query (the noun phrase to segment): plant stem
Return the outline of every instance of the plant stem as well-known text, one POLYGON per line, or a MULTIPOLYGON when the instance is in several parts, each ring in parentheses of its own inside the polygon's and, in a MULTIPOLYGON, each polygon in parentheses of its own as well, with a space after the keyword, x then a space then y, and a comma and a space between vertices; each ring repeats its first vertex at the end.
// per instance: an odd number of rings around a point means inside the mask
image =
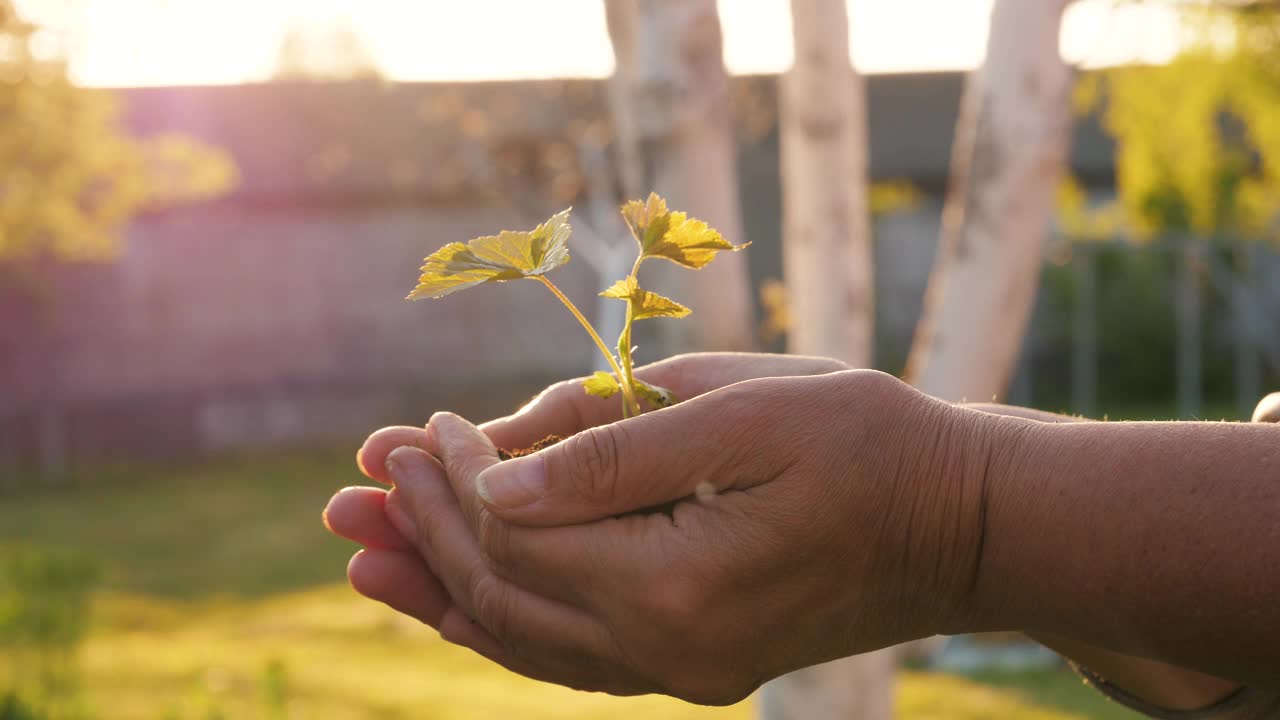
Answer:
MULTIPOLYGON (((634 319, 634 305, 632 299, 628 297, 624 327, 619 342, 619 356, 625 376, 624 383, 628 386, 634 388, 633 361, 631 353, 632 343, 632 326, 634 319)), ((636 259, 629 275, 630 279, 637 280, 637 273, 643 258, 643 254, 636 259)))
POLYGON ((640 409, 627 373, 620 368, 617 361, 597 333, 591 324, 572 302, 554 283, 544 276, 538 275, 533 278, 545 285, 575 317, 590 336, 606 359, 619 381, 621 390, 624 397, 624 416, 640 415, 640 409))

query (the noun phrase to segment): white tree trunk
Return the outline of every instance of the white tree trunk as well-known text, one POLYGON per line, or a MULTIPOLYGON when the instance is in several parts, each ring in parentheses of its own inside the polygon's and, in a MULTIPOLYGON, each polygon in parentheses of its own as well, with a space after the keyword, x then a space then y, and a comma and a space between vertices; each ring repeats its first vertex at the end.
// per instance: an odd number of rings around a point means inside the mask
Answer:
MULTIPOLYGON (((788 331, 789 352, 830 356, 861 367, 872 363, 873 331, 872 255, 867 197, 867 138, 864 83, 850 65, 846 0, 791 0, 796 63, 782 79, 780 108, 781 160, 784 218, 784 266, 791 321, 788 331)), ((767 683, 759 694, 759 716, 764 720, 886 720, 892 716, 896 651, 889 649, 798 670, 767 683)))
POLYGON ((956 132, 951 178, 938 253, 905 377, 924 392, 949 400, 987 401, 1004 395, 1017 358, 1038 285, 1055 192, 1067 159, 1071 125, 1070 90, 1072 73, 1059 54, 1059 35, 1063 11, 1070 0, 996 0, 992 12, 986 60, 967 85, 956 132))
MULTIPOLYGON (((715 0, 606 0, 610 5, 631 4, 632 8, 609 7, 610 27, 616 53, 630 51, 635 58, 616 80, 630 84, 630 102, 625 103, 635 114, 622 122, 632 123, 648 162, 651 188, 668 199, 671 206, 704 220, 736 244, 744 241, 736 168, 736 150, 730 108, 729 80, 723 63, 721 33, 715 0), (629 15, 634 25, 634 37, 621 37, 629 15)), ((646 264, 644 284, 693 308, 689 321, 655 323, 666 353, 694 350, 745 350, 754 347, 754 317, 750 280, 743 254, 723 254, 703 270, 694 272, 662 263, 646 264)))
POLYGON ((759 716, 766 720, 882 720, 893 716, 892 692, 895 670, 899 653, 894 647, 798 670, 765 684, 758 695, 759 716))
POLYGON ((788 336, 790 352, 833 357, 858 367, 871 366, 874 331, 873 261, 867 193, 867 137, 864 81, 850 63, 846 0, 791 0, 795 54, 795 65, 781 80, 780 119, 785 278, 792 321, 788 336))

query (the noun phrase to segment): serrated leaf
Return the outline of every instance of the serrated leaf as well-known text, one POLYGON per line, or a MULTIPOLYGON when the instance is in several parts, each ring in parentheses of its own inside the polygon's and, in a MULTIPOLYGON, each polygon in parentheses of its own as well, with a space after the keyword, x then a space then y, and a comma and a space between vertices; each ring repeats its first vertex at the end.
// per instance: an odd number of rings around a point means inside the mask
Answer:
POLYGON ((583 380, 583 385, 584 389, 587 394, 602 398, 609 398, 619 392, 621 388, 615 376, 610 373, 602 371, 596 371, 592 376, 583 380))
POLYGON ((419 282, 406 299, 437 298, 483 283, 504 281, 542 275, 568 262, 570 258, 567 243, 572 230, 568 222, 570 210, 566 209, 530 231, 503 231, 495 236, 483 236, 464 243, 450 243, 426 258, 422 267, 419 282))
POLYGON ((599 295, 605 297, 632 301, 633 320, 661 317, 681 318, 690 314, 690 309, 675 301, 658 294, 640 288, 634 277, 630 276, 617 282, 599 295))
POLYGON ((687 216, 684 212, 670 211, 665 201, 652 192, 645 202, 636 200, 626 203, 621 210, 622 215, 640 245, 642 259, 654 257, 666 259, 689 268, 698 269, 711 262, 719 251, 738 251, 750 244, 735 246, 704 222, 687 216))
POLYGON ((648 384, 638 379, 634 379, 634 386, 636 395, 648 401, 657 408, 667 407, 674 404, 678 401, 674 394, 670 391, 659 386, 648 384))
POLYGON ((640 246, 642 252, 660 239, 669 226, 670 214, 664 199, 652 192, 646 201, 634 200, 625 203, 621 209, 621 214, 640 246))
POLYGON ((698 269, 711 262, 719 251, 737 251, 747 247, 749 243, 735 246, 704 222, 688 217, 684 212, 671 212, 669 218, 669 227, 659 240, 644 250, 644 257, 659 257, 692 269, 698 269))

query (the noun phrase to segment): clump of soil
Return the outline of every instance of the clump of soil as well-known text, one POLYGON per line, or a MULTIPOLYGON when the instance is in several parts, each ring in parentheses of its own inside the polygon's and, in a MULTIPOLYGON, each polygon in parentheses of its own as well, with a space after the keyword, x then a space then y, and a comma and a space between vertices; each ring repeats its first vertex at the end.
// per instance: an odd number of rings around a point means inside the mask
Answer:
POLYGON ((529 447, 521 449, 509 450, 498 448, 499 459, 503 461, 532 454, 546 448, 561 442, 564 438, 554 434, 549 435, 538 441, 529 447))

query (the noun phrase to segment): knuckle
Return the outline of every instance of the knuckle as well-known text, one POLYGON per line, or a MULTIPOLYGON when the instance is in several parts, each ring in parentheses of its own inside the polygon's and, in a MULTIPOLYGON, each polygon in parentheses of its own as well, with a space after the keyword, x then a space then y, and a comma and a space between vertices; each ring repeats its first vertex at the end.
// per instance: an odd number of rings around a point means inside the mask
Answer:
POLYGON ((511 536, 510 527, 499 518, 487 511, 482 510, 478 516, 477 529, 477 539, 482 553, 491 568, 500 573, 508 568, 511 562, 511 536))
POLYGON ((483 626, 496 638, 505 644, 509 642, 510 596, 503 584, 498 578, 489 572, 478 571, 471 584, 472 598, 477 621, 483 626))
POLYGON ((613 427, 595 427, 580 433, 570 440, 566 450, 568 477, 572 483, 572 489, 580 496, 595 502, 609 504, 615 500, 620 489, 619 464, 621 438, 624 434, 613 427))

